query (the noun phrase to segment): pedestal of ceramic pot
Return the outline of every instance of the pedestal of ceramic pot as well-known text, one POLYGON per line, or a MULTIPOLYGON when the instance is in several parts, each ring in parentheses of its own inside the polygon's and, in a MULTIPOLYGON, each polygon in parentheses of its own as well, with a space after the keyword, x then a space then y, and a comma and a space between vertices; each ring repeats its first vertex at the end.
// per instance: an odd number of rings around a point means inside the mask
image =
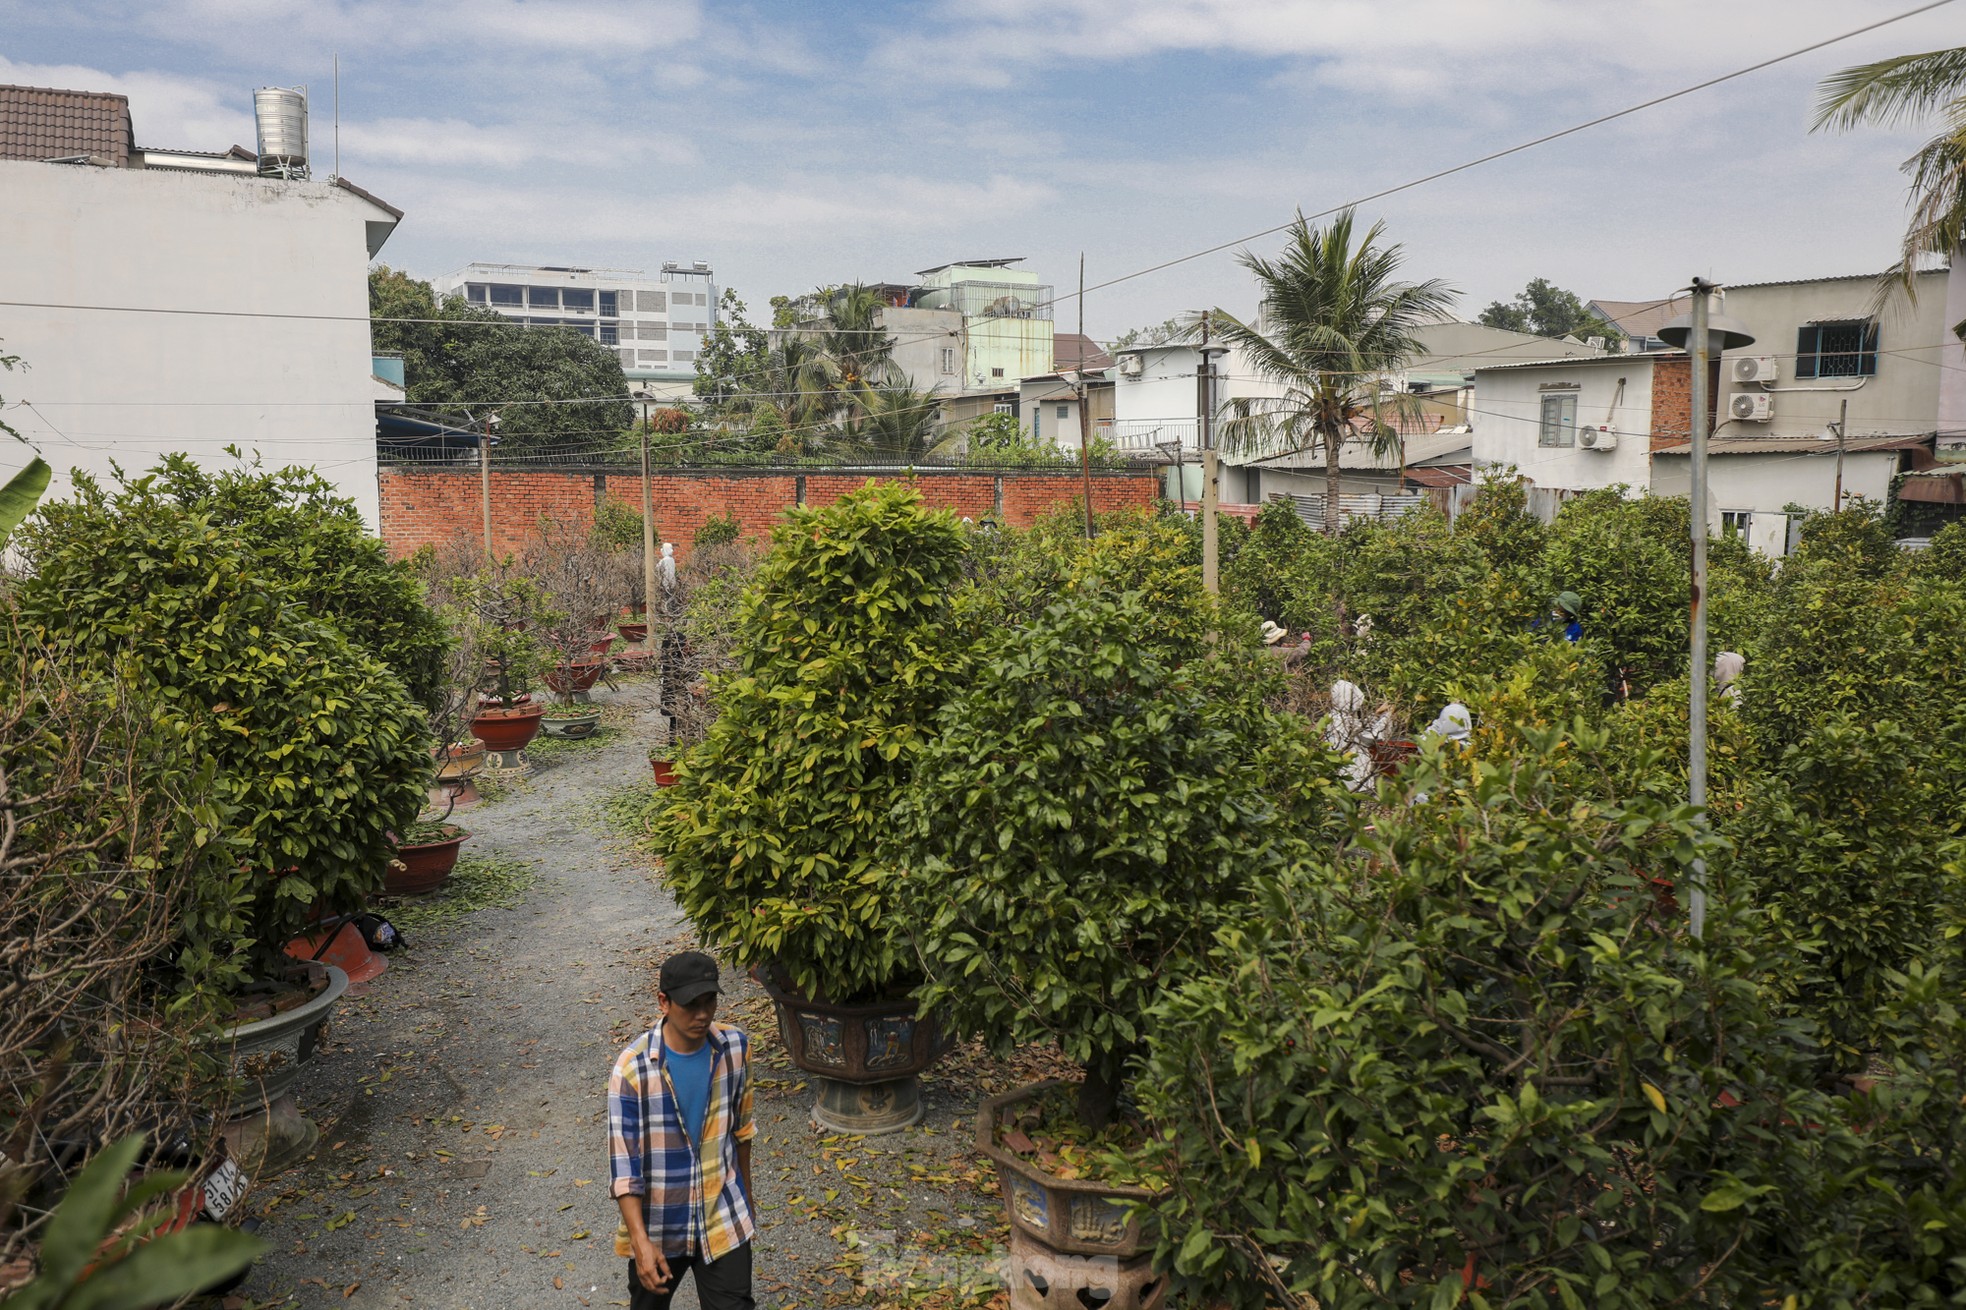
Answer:
POLYGON ((523 747, 510 750, 486 750, 486 769, 488 773, 504 776, 514 776, 523 774, 531 769, 531 763, 523 747))
POLYGON ((1169 1280, 1149 1263, 1148 1247, 1130 1207, 1153 1195, 1143 1188, 1056 1177, 996 1142, 996 1124, 1019 1106, 1067 1083, 1052 1079, 988 1099, 977 1116, 976 1149, 991 1160, 996 1169, 1011 1228, 1008 1279, 1013 1310, 1098 1306, 1103 1310, 1156 1310, 1164 1301, 1169 1280))
POLYGON ((937 1024, 917 1017, 912 1001, 905 999, 854 1005, 838 1005, 806 997, 761 970, 756 976, 774 1002, 780 1033, 794 1064, 812 1077, 816 1095, 811 1114, 814 1123, 828 1132, 869 1135, 899 1131, 921 1121, 925 1112, 918 1076, 949 1048, 937 1024))
POLYGON ((252 1113, 229 1120, 219 1130, 227 1145, 228 1155, 251 1179, 263 1179, 300 1163, 315 1149, 321 1134, 318 1125, 303 1115, 292 1096, 281 1096, 252 1113))

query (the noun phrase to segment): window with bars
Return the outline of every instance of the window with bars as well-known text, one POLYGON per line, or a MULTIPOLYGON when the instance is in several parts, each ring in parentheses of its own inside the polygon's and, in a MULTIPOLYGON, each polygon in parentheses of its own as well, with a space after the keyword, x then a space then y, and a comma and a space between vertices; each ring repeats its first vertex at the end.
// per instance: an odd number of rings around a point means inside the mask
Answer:
POLYGON ((944 375, 953 375, 956 371, 956 350, 952 347, 943 347, 940 354, 940 372, 944 375))
POLYGON ((612 317, 617 315, 618 311, 617 291, 609 290, 598 291, 599 314, 605 317, 612 317))
POLYGON ((1878 347, 1878 326, 1875 320, 1866 319, 1806 324, 1799 329, 1795 375, 1799 378, 1826 378, 1872 376, 1876 374, 1878 347))
POLYGON ((617 345, 619 338, 618 324, 610 322, 601 322, 599 326, 599 339, 602 344, 612 346, 617 345))
POLYGON ((1575 445, 1577 396, 1573 394, 1543 395, 1541 403, 1538 445, 1542 447, 1571 447, 1575 445))

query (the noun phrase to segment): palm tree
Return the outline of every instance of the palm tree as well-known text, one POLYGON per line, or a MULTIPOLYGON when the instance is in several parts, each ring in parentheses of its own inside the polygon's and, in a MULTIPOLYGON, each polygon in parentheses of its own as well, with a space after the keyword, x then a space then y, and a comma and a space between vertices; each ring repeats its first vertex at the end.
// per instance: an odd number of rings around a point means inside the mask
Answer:
POLYGON ((1911 179, 1910 219, 1904 236, 1900 264, 1888 276, 1879 298, 1898 288, 1914 298, 1918 258, 1933 253, 1952 260, 1954 277, 1962 276, 1960 251, 1966 244, 1966 46, 1887 59, 1843 70, 1823 80, 1813 129, 1847 130, 1867 124, 1890 126, 1937 113, 1944 127, 1902 166, 1911 179))
POLYGON ((866 452, 887 462, 911 463, 919 459, 933 444, 939 422, 941 403, 939 389, 919 390, 905 382, 876 388, 863 388, 858 395, 858 413, 844 424, 843 436, 866 452))
POLYGON ((1258 376, 1282 388, 1281 396, 1235 398, 1220 433, 1225 450, 1276 454, 1312 448, 1323 449, 1327 482, 1325 532, 1337 532, 1341 450, 1349 442, 1363 442, 1383 454, 1400 443, 1397 419, 1420 411, 1412 396, 1387 389, 1383 383, 1425 348, 1414 332, 1445 317, 1457 292, 1438 279, 1417 283, 1396 280, 1402 247, 1382 243, 1383 223, 1376 223, 1355 241, 1354 213, 1347 209, 1322 230, 1313 229, 1300 213, 1282 255, 1272 260, 1244 251, 1239 261, 1255 275, 1260 293, 1258 313, 1250 324, 1217 308, 1210 315, 1226 342, 1239 349, 1258 376))

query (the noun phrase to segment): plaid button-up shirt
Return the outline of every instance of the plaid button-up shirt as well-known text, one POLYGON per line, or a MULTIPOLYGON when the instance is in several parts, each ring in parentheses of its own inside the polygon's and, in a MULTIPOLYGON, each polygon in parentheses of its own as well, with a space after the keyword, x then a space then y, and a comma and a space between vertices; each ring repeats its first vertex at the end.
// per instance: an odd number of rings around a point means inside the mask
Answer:
POLYGON ((646 1228, 652 1241, 665 1256, 701 1253, 713 1261, 751 1240, 756 1226, 737 1162, 737 1145, 755 1137, 748 1066, 748 1038, 740 1029, 718 1023, 706 1039, 712 1053, 710 1097, 700 1144, 689 1141, 665 1058, 660 1025, 640 1037, 617 1057, 609 1085, 611 1196, 643 1195, 646 1228))

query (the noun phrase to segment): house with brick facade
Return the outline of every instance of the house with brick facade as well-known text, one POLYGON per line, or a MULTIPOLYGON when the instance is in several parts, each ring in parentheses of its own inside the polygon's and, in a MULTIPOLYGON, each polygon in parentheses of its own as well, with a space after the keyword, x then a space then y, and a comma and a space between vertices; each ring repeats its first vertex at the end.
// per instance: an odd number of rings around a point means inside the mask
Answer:
MULTIPOLYGON (((1787 553, 1791 532, 1790 506, 1830 509, 1839 495, 1927 502, 1943 517, 1953 506, 1966 515, 1960 477, 1943 464, 1958 425, 1941 414, 1941 382, 1958 348, 1945 331, 1946 271, 1921 274, 1918 298, 1873 315, 1874 275, 1730 286, 1717 308, 1756 338, 1748 347, 1725 352, 1711 365, 1709 475, 1711 528, 1745 535, 1754 547, 1773 556, 1787 553)), ((1613 486, 1680 496, 1690 489, 1691 359, 1682 351, 1661 349, 1583 359, 1496 363, 1477 370, 1473 450, 1476 470, 1512 467, 1536 487, 1560 494, 1613 486)))

